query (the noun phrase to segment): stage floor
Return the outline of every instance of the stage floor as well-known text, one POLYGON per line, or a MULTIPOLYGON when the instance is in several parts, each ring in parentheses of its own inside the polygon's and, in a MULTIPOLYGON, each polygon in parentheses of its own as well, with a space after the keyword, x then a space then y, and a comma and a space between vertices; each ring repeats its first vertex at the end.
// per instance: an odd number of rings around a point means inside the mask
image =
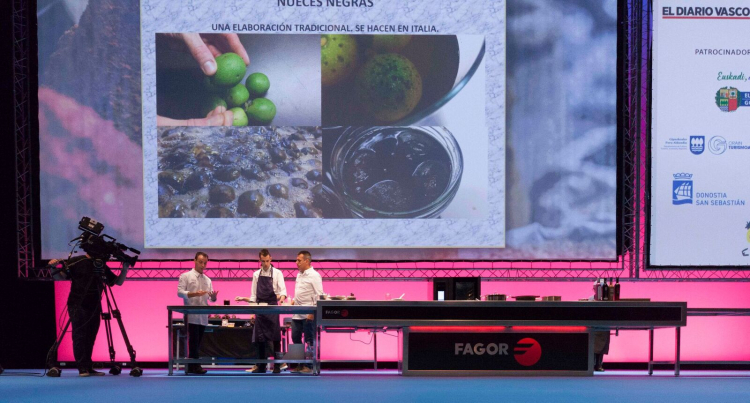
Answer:
POLYGON ((288 373, 252 375, 240 370, 212 370, 204 376, 167 375, 166 370, 145 370, 142 378, 134 378, 127 375, 79 378, 76 370, 65 370, 61 378, 40 377, 41 370, 7 370, 0 378, 0 402, 79 402, 83 401, 132 402, 166 402, 199 399, 203 401, 232 398, 243 400, 337 402, 346 400, 388 402, 419 401, 439 402, 474 401, 525 401, 586 402, 602 401, 619 402, 697 402, 750 401, 750 371, 682 371, 680 377, 674 377, 672 371, 657 371, 650 377, 643 371, 615 370, 597 374, 593 377, 476 377, 458 378, 402 377, 393 370, 367 371, 323 371, 321 376, 297 375, 288 373))

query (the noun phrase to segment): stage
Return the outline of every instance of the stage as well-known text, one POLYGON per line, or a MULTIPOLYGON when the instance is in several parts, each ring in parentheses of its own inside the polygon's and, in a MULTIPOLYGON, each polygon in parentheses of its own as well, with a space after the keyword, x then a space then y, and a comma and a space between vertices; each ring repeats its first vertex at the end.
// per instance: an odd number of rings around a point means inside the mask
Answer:
POLYGON ((656 371, 652 377, 644 370, 613 370, 587 377, 478 377, 456 378, 402 377, 394 370, 364 371, 339 371, 323 370, 320 376, 308 376, 285 373, 279 374, 250 375, 241 370, 210 370, 205 376, 168 376, 166 369, 147 369, 141 378, 133 378, 126 375, 91 378, 78 378, 76 370, 64 370, 61 379, 45 378, 26 375, 32 373, 41 374, 42 370, 8 370, 0 378, 1 400, 16 402, 46 401, 65 402, 92 401, 129 401, 133 402, 191 400, 209 401, 214 399, 287 400, 301 400, 319 402, 330 402, 350 400, 387 402, 418 401, 536 401, 581 402, 588 401, 635 402, 748 401, 750 397, 750 371, 708 371, 686 370, 676 379, 669 370, 656 371))
POLYGON ((437 402, 750 402, 750 176, 745 175, 750 139, 740 128, 750 126, 750 51, 741 38, 723 32, 746 32, 750 21, 750 5, 714 0, 709 7, 674 7, 665 0, 560 1, 548 0, 303 0, 259 2, 191 0, 191 7, 165 0, 9 0, 0 11, 6 97, 9 112, 0 169, 5 174, 6 268, 0 270, 8 302, 0 308, 0 402, 170 402, 179 400, 437 402), (313 373, 250 374, 248 367, 264 363, 309 364, 313 373), (284 342, 274 349, 255 342, 277 340, 280 331, 284 342), (60 378, 44 376, 53 367, 64 367, 60 378), (96 303, 109 285, 102 315, 96 303))

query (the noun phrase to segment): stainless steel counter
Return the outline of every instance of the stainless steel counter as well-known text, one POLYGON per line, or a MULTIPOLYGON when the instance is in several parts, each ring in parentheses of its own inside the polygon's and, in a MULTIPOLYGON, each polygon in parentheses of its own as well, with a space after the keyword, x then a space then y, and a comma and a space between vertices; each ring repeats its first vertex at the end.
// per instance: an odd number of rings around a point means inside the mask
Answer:
MULTIPOLYGON (((680 349, 680 328, 687 323, 687 302, 599 301, 378 301, 327 300, 318 302, 316 318, 322 329, 358 328, 362 329, 375 328, 403 329, 405 335, 419 331, 433 331, 429 327, 436 327, 445 332, 455 332, 462 328, 473 327, 477 328, 484 327, 492 332, 511 333, 525 327, 537 327, 535 331, 548 332, 576 326, 575 331, 581 333, 616 330, 649 330, 649 355, 648 374, 653 374, 653 350, 654 328, 675 328, 675 376, 679 375, 680 349), (548 327, 540 331, 538 327, 548 327)), ((593 364, 583 373, 591 375, 593 364)), ((407 340, 405 336, 403 345, 406 350, 407 340)), ((426 370, 418 375, 429 374, 426 370)), ((480 372, 469 372, 475 376, 480 372)))
MULTIPOLYGON (((226 306, 222 305, 206 306, 189 306, 180 305, 176 306, 167 306, 168 314, 168 349, 169 367, 168 374, 173 375, 174 364, 214 363, 214 359, 197 359, 175 358, 173 352, 174 351, 172 334, 175 330, 173 323, 173 313, 181 313, 185 315, 196 314, 302 314, 315 314, 316 307, 308 306, 276 305, 278 306, 242 305, 226 306)), ((314 354, 311 360, 263 360, 253 359, 248 362, 255 363, 309 363, 313 365, 313 374, 317 376, 320 372, 319 356, 320 357, 320 342, 319 332, 317 332, 314 354)), ((185 319, 185 323, 188 328, 191 325, 185 319)), ((235 359, 231 359, 232 363, 240 361, 235 359)), ((313 325, 317 328, 317 324, 313 325)))
POLYGON ((635 328, 644 329, 662 327, 677 327, 686 325, 687 302, 605 302, 593 301, 589 302, 573 301, 542 302, 526 301, 326 301, 318 302, 317 311, 319 320, 318 324, 322 326, 371 326, 394 327, 417 326, 583 326, 599 328, 635 328))

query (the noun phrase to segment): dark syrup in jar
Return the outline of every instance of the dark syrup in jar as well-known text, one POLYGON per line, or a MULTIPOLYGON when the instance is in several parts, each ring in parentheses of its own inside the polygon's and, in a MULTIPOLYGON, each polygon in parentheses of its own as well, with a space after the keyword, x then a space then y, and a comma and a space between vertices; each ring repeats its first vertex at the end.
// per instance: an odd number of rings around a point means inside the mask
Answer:
POLYGON ((384 212, 405 212, 419 209, 428 205, 438 198, 446 189, 450 181, 452 166, 449 154, 438 140, 424 132, 409 128, 384 128, 369 135, 347 153, 343 168, 345 191, 351 198, 372 209, 384 212))

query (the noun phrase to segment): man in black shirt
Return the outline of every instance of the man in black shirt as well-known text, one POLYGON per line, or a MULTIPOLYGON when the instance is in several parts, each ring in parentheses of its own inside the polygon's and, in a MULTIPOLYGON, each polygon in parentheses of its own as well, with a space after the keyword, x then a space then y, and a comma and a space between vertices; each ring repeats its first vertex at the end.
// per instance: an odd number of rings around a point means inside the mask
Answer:
MULTIPOLYGON (((71 287, 67 304, 67 308, 72 327, 73 350, 80 376, 84 377, 93 376, 101 376, 105 373, 93 370, 92 357, 93 348, 100 324, 101 310, 101 297, 105 284, 114 284, 117 277, 106 265, 106 260, 96 259, 86 254, 62 262, 71 280, 71 287)), ((55 265, 61 261, 52 259, 48 265, 55 265)))

